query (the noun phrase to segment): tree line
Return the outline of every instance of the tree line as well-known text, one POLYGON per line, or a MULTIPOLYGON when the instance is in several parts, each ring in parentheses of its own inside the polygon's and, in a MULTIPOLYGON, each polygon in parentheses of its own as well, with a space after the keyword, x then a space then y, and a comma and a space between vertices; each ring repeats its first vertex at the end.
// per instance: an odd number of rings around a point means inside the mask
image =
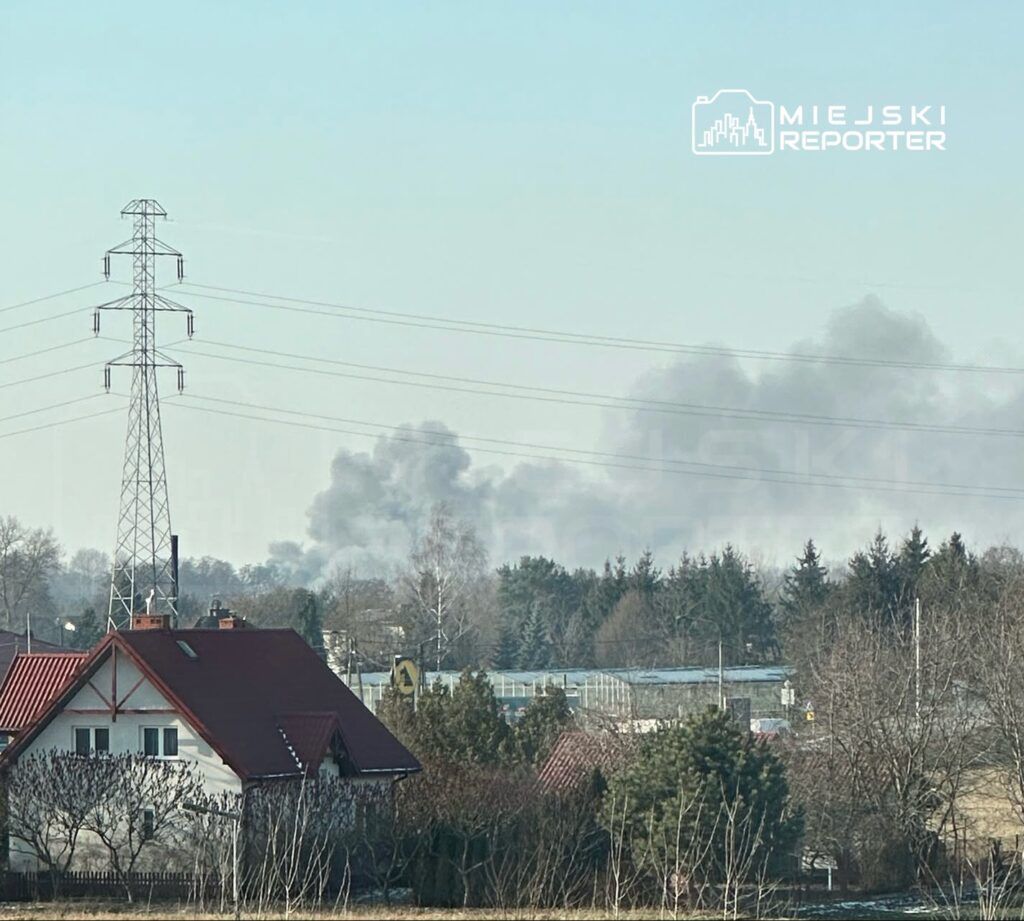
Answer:
MULTIPOLYGON (((439 505, 406 560, 384 577, 364 577, 350 567, 339 567, 313 584, 302 584, 285 565, 271 563, 238 567, 213 557, 182 560, 180 574, 179 625, 199 624, 215 598, 259 627, 293 627, 325 656, 324 630, 341 637, 337 650, 353 669, 388 669, 394 654, 414 655, 428 668, 544 669, 574 667, 647 667, 712 663, 720 641, 727 665, 797 661, 810 633, 831 630, 816 614, 827 609, 826 620, 877 616, 907 628, 915 603, 940 604, 963 584, 1000 578, 1008 569, 1024 570, 1019 550, 996 546, 977 556, 955 532, 933 551, 920 527, 893 543, 881 532, 830 573, 812 539, 784 572, 755 565, 731 544, 708 554, 684 555, 663 569, 647 550, 630 562, 620 554, 597 568, 568 568, 547 556, 528 556, 493 567, 472 528, 439 505)), ((110 564, 106 554, 82 549, 65 561, 54 534, 0 517, 0 627, 23 632, 29 622, 37 638, 87 649, 105 633, 110 564)))

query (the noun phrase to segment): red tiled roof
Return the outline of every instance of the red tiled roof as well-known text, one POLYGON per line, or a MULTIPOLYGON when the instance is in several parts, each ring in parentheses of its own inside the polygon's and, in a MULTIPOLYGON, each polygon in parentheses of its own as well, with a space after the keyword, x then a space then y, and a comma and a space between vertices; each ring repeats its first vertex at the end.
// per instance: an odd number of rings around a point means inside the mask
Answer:
POLYGON ((82 652, 34 652, 17 654, 0 688, 0 731, 17 732, 29 724, 37 713, 58 694, 89 654, 82 652))
POLYGON ((621 765, 635 748, 635 737, 608 732, 565 731, 559 738, 538 775, 539 782, 547 790, 567 791, 576 787, 596 768, 604 770, 614 769, 621 765))
POLYGON ((304 770, 318 767, 327 753, 333 737, 339 729, 337 715, 331 711, 319 713, 300 713, 284 714, 278 718, 278 726, 295 755, 298 762, 304 770))
MULTIPOLYGON (((28 651, 28 641, 25 635, 0 629, 0 682, 5 677, 16 655, 28 651)), ((61 652, 61 647, 33 638, 31 644, 33 652, 61 652)))
POLYGON ((139 630, 110 633, 93 651, 77 677, 48 711, 3 754, 6 761, 13 758, 84 682, 101 666, 115 648, 127 654, 241 778, 295 775, 301 770, 296 757, 307 767, 317 767, 330 740, 322 714, 333 717, 338 736, 356 773, 406 773, 420 770, 419 763, 293 630, 139 630), (195 654, 193 658, 182 649, 182 642, 195 654))

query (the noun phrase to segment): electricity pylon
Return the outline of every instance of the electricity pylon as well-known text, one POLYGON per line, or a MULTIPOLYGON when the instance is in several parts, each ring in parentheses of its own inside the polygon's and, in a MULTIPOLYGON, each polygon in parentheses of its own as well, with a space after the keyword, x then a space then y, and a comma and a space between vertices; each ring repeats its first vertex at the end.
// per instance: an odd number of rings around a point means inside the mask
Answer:
POLYGON ((176 617, 177 594, 176 573, 172 565, 172 538, 158 393, 157 368, 176 368, 179 393, 184 387, 184 368, 156 348, 155 316, 160 312, 185 312, 187 319, 187 333, 190 339, 195 328, 191 310, 160 295, 156 288, 156 258, 169 255, 177 260, 177 279, 183 279, 183 255, 156 238, 155 229, 156 218, 166 218, 166 212, 155 200, 135 199, 122 209, 121 216, 133 218, 134 227, 132 238, 104 253, 103 274, 109 280, 111 255, 130 255, 133 260, 133 292, 94 309, 93 332, 98 335, 102 310, 131 310, 133 322, 132 349, 105 364, 104 385, 109 392, 112 366, 125 366, 133 369, 116 541, 113 557, 108 618, 108 629, 130 623, 132 614, 146 610, 176 617))

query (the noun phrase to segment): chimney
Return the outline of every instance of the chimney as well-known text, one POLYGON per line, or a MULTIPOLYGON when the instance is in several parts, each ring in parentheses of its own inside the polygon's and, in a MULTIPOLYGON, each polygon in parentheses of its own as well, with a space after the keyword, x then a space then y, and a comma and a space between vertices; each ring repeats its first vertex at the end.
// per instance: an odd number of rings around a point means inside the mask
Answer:
POLYGON ((159 613, 156 606, 156 590, 152 588, 145 602, 145 611, 136 611, 131 616, 131 630, 169 630, 171 626, 171 618, 169 614, 159 613))
POLYGON ((136 613, 132 615, 131 624, 131 630, 170 630, 170 615, 158 613, 136 613))
POLYGON ((213 599, 209 612, 210 618, 217 618, 218 628, 222 630, 248 628, 250 626, 244 618, 235 614, 229 609, 221 605, 220 599, 213 599))
POLYGON ((242 629, 248 629, 250 625, 243 617, 228 612, 228 616, 221 617, 218 621, 219 630, 242 629))
POLYGON ((173 606, 176 610, 179 597, 179 540, 178 535, 172 534, 170 538, 170 548, 171 554, 170 561, 172 586, 171 601, 173 606))

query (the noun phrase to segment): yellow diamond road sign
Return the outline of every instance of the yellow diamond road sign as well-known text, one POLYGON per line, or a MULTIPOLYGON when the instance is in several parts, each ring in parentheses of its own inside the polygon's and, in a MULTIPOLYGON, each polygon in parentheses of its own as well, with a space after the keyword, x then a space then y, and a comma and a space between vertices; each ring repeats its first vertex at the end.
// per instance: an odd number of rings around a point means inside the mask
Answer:
POLYGON ((415 662, 407 657, 396 661, 392 671, 392 684, 399 693, 407 696, 414 694, 419 683, 419 669, 415 662))

